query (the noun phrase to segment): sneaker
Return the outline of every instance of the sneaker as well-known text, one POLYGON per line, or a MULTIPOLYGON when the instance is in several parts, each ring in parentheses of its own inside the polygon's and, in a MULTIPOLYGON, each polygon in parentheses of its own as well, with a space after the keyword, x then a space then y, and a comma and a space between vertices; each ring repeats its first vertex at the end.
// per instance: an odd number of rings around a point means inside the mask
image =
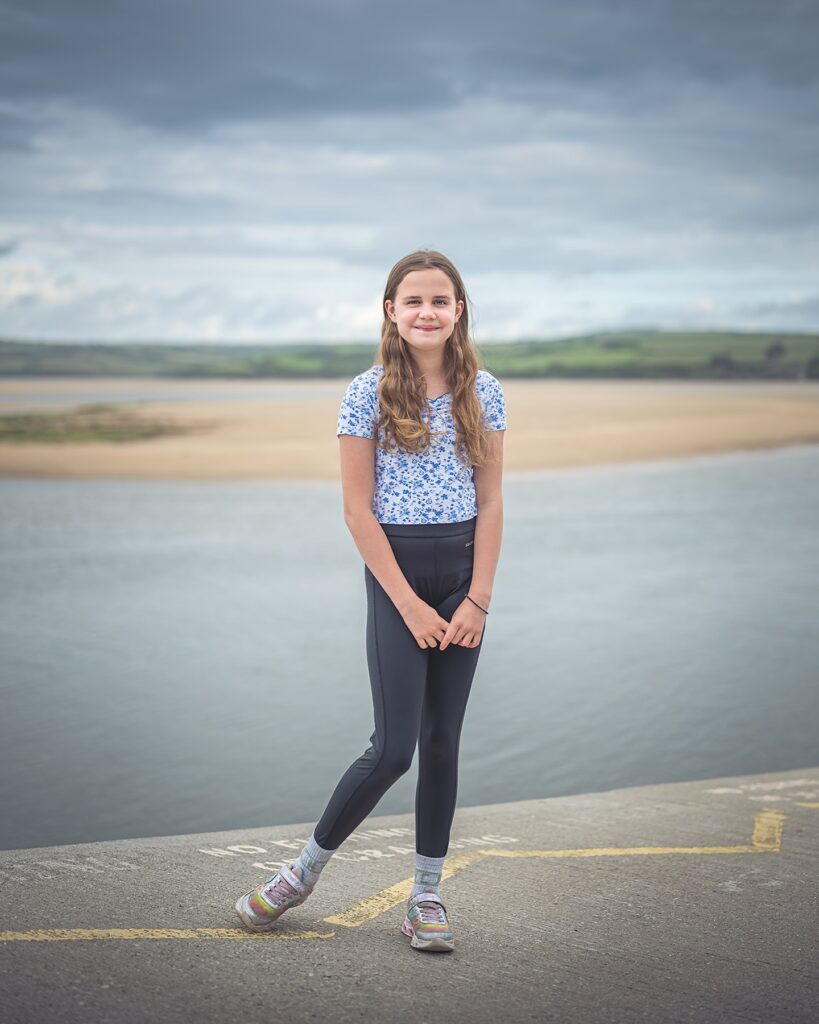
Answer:
POLYGON ((446 915, 445 907, 441 898, 434 890, 429 889, 408 899, 406 916, 401 930, 404 935, 411 937, 411 947, 433 951, 450 951, 454 949, 454 937, 446 915))
POLYGON ((279 917, 289 908, 303 903, 313 890, 313 886, 308 886, 293 871, 294 863, 287 867, 283 867, 273 876, 242 896, 235 904, 236 911, 245 926, 255 932, 269 931, 274 927, 279 917))

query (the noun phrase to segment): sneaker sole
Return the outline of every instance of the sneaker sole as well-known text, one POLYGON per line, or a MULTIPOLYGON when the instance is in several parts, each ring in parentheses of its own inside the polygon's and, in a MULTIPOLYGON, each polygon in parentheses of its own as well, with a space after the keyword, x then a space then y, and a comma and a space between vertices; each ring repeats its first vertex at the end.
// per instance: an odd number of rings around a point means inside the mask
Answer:
POLYGON ((454 939, 448 940, 438 937, 428 940, 420 940, 415 934, 409 921, 405 918, 401 928, 402 934, 411 938, 411 946, 416 949, 434 951, 454 951, 454 939))

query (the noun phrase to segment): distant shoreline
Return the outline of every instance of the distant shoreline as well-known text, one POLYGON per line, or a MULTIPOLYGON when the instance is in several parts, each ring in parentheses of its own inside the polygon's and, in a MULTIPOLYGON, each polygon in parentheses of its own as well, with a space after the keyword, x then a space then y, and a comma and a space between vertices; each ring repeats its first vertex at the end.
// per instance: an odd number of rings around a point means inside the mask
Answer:
MULTIPOLYGON (((628 327, 570 336, 499 341, 481 340, 476 346, 488 370, 501 379, 710 380, 819 380, 819 334, 796 331, 743 331, 720 329, 676 329, 628 327)), ((376 356, 377 341, 265 343, 189 342, 54 342, 0 338, 0 376, 43 375, 93 376, 103 374, 154 376, 172 379, 313 380, 338 376, 350 378, 368 367, 376 356)))
MULTIPOLYGON (((61 443, 0 443, 0 476, 196 480, 269 479, 337 479, 339 475, 336 419, 347 378, 306 381, 173 380, 158 378, 0 378, 0 415, 17 414, 24 410, 56 411, 94 402, 110 403, 141 417, 175 426, 186 432, 129 441, 92 441, 61 443)), ((505 441, 504 468, 520 471, 638 461, 819 442, 819 381, 565 380, 508 380, 503 381, 509 424, 505 441)))

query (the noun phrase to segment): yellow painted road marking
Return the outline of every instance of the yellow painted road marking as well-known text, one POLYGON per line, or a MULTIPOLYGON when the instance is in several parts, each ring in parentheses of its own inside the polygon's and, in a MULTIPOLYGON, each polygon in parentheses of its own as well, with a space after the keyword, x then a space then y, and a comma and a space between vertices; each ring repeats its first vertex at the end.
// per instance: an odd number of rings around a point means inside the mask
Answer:
MULTIPOLYGON (((349 927, 356 927, 378 916, 382 913, 407 900, 414 881, 414 877, 404 880, 356 903, 339 914, 323 918, 324 923, 349 927)), ((443 866, 442 880, 446 880, 467 866, 484 858, 486 851, 475 850, 448 857, 443 866)))
POLYGON ((801 807, 814 809, 819 808, 819 802, 798 802, 794 801, 795 805, 801 807))
POLYGON ((484 856, 493 856, 511 858, 528 857, 551 858, 566 858, 635 855, 694 854, 709 854, 778 852, 781 844, 782 825, 788 816, 778 811, 762 810, 755 817, 755 825, 751 844, 744 844, 728 846, 678 847, 639 847, 623 848, 619 847, 566 850, 516 850, 490 849, 479 852, 484 856))
POLYGON ((778 852, 780 849, 783 823, 787 819, 787 815, 777 810, 770 809, 761 811, 756 814, 752 842, 755 849, 761 852, 778 852))
MULTIPOLYGON (((782 826, 788 816, 776 810, 767 809, 756 813, 751 844, 702 847, 621 847, 557 850, 507 850, 494 848, 472 851, 447 858, 442 877, 444 881, 463 868, 487 857, 522 858, 563 858, 642 855, 695 854, 716 854, 776 852, 780 850, 782 826)), ((376 917, 407 899, 414 879, 409 878, 360 901, 339 914, 324 918, 324 923, 349 927, 356 927, 376 917)))
POLYGON ((285 941, 301 939, 330 938, 335 936, 334 932, 301 931, 256 933, 240 928, 156 929, 102 929, 78 928, 76 929, 44 929, 25 931, 8 931, 0 932, 0 941, 55 941, 117 939, 133 940, 138 939, 275 939, 285 941))
MULTIPOLYGON (((473 850, 448 857, 443 867, 442 880, 448 879, 464 868, 489 857, 526 858, 564 858, 637 855, 766 853, 780 851, 783 825, 788 816, 778 810, 766 809, 755 814, 752 843, 726 846, 678 847, 617 847, 559 850, 509 850, 497 849, 473 850)), ((0 941, 59 941, 89 939, 174 939, 291 940, 335 937, 335 932, 300 931, 254 933, 242 928, 201 928, 197 929, 52 929, 0 932, 0 941)), ((324 918, 322 923, 347 927, 356 927, 379 916, 407 899, 414 879, 408 878, 354 904, 341 913, 324 918)))

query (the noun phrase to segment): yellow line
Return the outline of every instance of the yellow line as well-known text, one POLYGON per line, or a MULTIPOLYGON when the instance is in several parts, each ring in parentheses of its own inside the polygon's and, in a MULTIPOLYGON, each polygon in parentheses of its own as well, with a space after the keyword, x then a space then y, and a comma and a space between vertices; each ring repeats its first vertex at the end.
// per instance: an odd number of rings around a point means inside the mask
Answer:
MULTIPOLYGON (((724 854, 780 852, 783 822, 789 817, 778 810, 766 809, 756 813, 751 844, 726 846, 678 847, 617 847, 557 850, 511 850, 497 849, 473 850, 448 857, 443 867, 442 880, 447 880, 463 869, 488 857, 523 858, 568 858, 616 856, 685 854, 724 854)), ((0 941, 53 941, 111 939, 230 939, 234 940, 273 939, 285 941, 334 937, 335 932, 302 931, 254 933, 238 928, 163 929, 58 929, 0 932, 0 941)), ((408 878, 354 904, 340 913, 324 918, 322 923, 347 927, 356 927, 379 916, 407 899, 414 879, 408 878)))
POLYGON ((496 849, 483 851, 484 855, 511 858, 571 858, 644 855, 752 853, 760 851, 758 847, 751 845, 699 847, 658 847, 608 848, 565 850, 531 850, 525 851, 496 849))
POLYGON ((788 816, 777 810, 770 809, 761 811, 756 814, 752 842, 755 848, 760 851, 778 852, 781 846, 782 826, 788 816))
MULTIPOLYGON (((322 919, 324 923, 349 927, 356 927, 376 917, 408 899, 415 878, 408 878, 356 903, 340 913, 322 919)), ((485 851, 474 850, 465 853, 453 855, 446 860, 443 869, 442 880, 446 880, 465 867, 483 859, 485 851)))
MULTIPOLYGON (((444 881, 463 868, 487 857, 526 858, 564 858, 641 855, 694 854, 716 854, 778 852, 780 848, 782 825, 787 816, 776 810, 767 809, 756 813, 752 843, 729 846, 689 847, 648 847, 553 850, 508 850, 492 848, 472 851, 447 858, 442 877, 444 881)), ((323 918, 324 923, 349 927, 356 927, 378 916, 407 899, 413 881, 411 877, 358 902, 339 914, 323 918)))
POLYGON ((794 801, 795 805, 801 807, 814 809, 819 808, 819 802, 798 802, 794 801))
POLYGON ((273 939, 285 941, 301 939, 328 938, 334 937, 335 932, 300 931, 255 933, 239 927, 233 929, 225 928, 174 929, 47 929, 24 931, 0 931, 0 941, 59 941, 113 939, 137 940, 170 939, 232 939, 236 940, 273 939))

